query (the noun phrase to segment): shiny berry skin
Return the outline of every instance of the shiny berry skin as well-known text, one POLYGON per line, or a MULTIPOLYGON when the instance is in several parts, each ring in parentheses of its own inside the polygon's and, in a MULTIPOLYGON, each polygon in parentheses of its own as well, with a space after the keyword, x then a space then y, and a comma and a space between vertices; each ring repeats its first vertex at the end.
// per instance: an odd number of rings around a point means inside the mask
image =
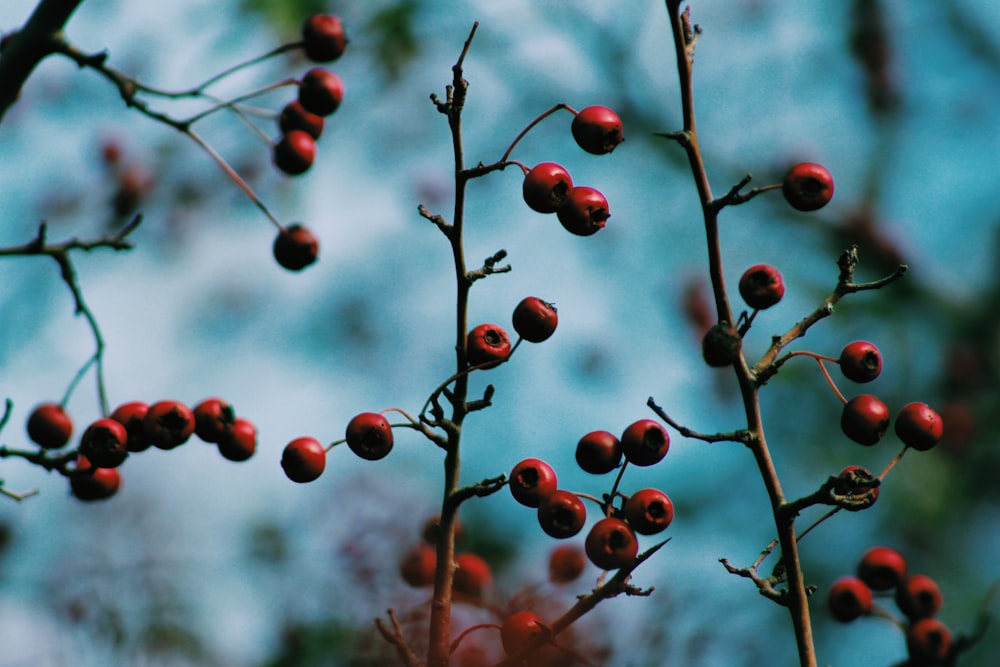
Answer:
POLYGON ((513 328, 520 337, 528 342, 539 343, 548 339, 555 332, 558 322, 558 316, 555 306, 536 297, 529 296, 521 300, 515 308, 512 317, 513 328))
POLYGON ((842 373, 848 379, 858 383, 866 383, 878 378, 882 368, 882 360, 880 352, 875 345, 867 341, 860 340, 850 343, 844 347, 839 358, 839 362, 842 373))
POLYGON ((423 587, 432 585, 435 579, 436 563, 436 552, 434 548, 424 543, 419 543, 405 553, 400 562, 400 575, 407 584, 414 587, 423 587))
POLYGON ((717 323, 707 330, 702 341, 702 356, 706 363, 713 368, 720 368, 730 366, 738 360, 741 352, 742 339, 736 327, 725 321, 717 323))
POLYGON ((243 417, 237 417, 232 426, 218 442, 218 448, 221 455, 229 461, 240 462, 247 460, 253 456, 256 450, 257 440, 257 430, 253 423, 243 417))
POLYGON ((522 187, 523 198, 530 208, 541 213, 555 213, 566 201, 573 188, 572 178, 566 169, 557 163, 549 162, 542 162, 529 170, 524 179, 522 187))
POLYGON ((340 77, 335 73, 322 68, 312 68, 304 76, 300 84, 298 95, 298 100, 306 111, 322 117, 328 116, 334 113, 342 102, 344 91, 343 83, 340 77))
POLYGON ((887 406, 881 399, 869 394, 861 394, 848 401, 844 406, 841 418, 841 427, 845 435, 859 444, 870 446, 876 444, 887 431, 890 421, 890 414, 887 406))
POLYGON ((587 433, 578 441, 575 453, 576 462, 583 471, 593 474, 605 474, 615 469, 620 465, 623 455, 619 439, 609 432, 600 430, 587 433))
POLYGON ((879 494, 878 480, 866 469, 857 465, 846 466, 838 475, 838 478, 833 490, 838 496, 848 496, 859 501, 870 499, 869 504, 859 504, 855 506, 842 506, 848 511, 858 511, 866 509, 875 503, 879 494))
POLYGON ((881 546, 874 546, 865 552, 859 562, 856 575, 872 589, 878 591, 883 591, 895 589, 907 579, 907 562, 900 552, 889 547, 881 546))
POLYGON ((300 175, 309 169, 314 162, 316 150, 315 141, 311 135, 301 130, 289 130, 275 145, 273 151, 273 159, 275 166, 288 175, 300 175))
POLYGON ((850 622, 862 616, 868 615, 872 612, 874 601, 871 589, 857 577, 845 576, 835 581, 828 592, 827 601, 828 607, 835 619, 844 623, 850 622))
POLYGON ((305 132, 311 136, 314 140, 318 140, 322 134, 325 124, 324 118, 305 110, 297 99, 284 107, 278 118, 279 127, 282 134, 286 134, 292 130, 297 130, 305 132))
POLYGON ((663 426, 654 420, 644 419, 635 422, 626 428, 620 440, 621 449, 625 458, 634 465, 643 467, 654 465, 663 459, 669 450, 670 440, 669 435, 663 426))
POLYGON ((766 264, 757 264, 747 269, 741 277, 738 286, 739 292, 745 303, 751 308, 758 310, 766 309, 778 303, 784 297, 785 287, 781 273, 773 266, 766 264))
POLYGON ((674 510, 671 499, 662 491, 654 488, 646 488, 633 493, 626 501, 623 507, 622 513, 625 519, 636 532, 643 535, 651 535, 664 531, 671 523, 674 516, 674 510))
POLYGON ((280 231, 273 244, 273 254, 277 262, 286 269, 293 271, 299 271, 314 263, 318 255, 318 241, 312 232, 302 224, 294 223, 280 231))
POLYGON ((790 168, 784 178, 782 185, 782 192, 787 202, 796 210, 809 212, 820 209, 830 201, 834 193, 834 182, 831 174, 826 168, 819 164, 806 162, 797 164, 790 168))
POLYGON ((305 483, 311 482, 320 477, 325 469, 326 459, 326 451, 322 444, 313 437, 302 437, 290 441, 284 448, 281 459, 281 466, 286 475, 292 482, 305 483))
POLYGON ((583 150, 596 155, 610 153, 623 141, 622 128, 622 123, 618 115, 610 108, 603 106, 588 106, 580 111, 574 116, 571 127, 572 134, 576 142, 583 150))
POLYGON ((149 409, 149 405, 141 401, 131 401, 120 405, 111 413, 110 418, 116 420, 124 426, 128 435, 126 446, 129 452, 139 452, 148 449, 152 444, 145 436, 143 421, 149 409))
POLYGON ((43 403, 34 408, 28 419, 26 426, 27 433, 30 439, 44 449, 56 449, 62 447, 70 440, 73 430, 73 424, 71 419, 64 409, 57 403, 43 403))
POLYGON ((206 443, 219 443, 233 426, 236 419, 236 413, 231 404, 219 398, 213 397, 202 401, 193 408, 195 419, 195 434, 206 443))
POLYGON ((328 62, 338 59, 344 52, 347 42, 342 23, 339 17, 330 15, 313 15, 306 20, 302 28, 303 46, 306 57, 315 62, 328 62))
POLYGON ((143 421, 143 428, 146 439, 154 446, 161 449, 171 449, 185 443, 195 431, 195 418, 193 412, 185 405, 176 401, 160 401, 151 405, 143 421))
POLYGON ((492 574, 490 566, 483 558, 476 554, 467 552, 456 554, 455 561, 457 568, 454 574, 453 587, 456 592, 478 599, 492 585, 492 574))
POLYGON ((576 544, 559 544, 551 550, 549 560, 549 580, 553 583, 569 583, 580 577, 586 566, 586 560, 583 552, 576 544))
POLYGON ((117 493, 121 485, 121 476, 118 468, 106 468, 94 467, 85 457, 79 456, 76 463, 76 471, 69 479, 71 492, 73 496, 82 501, 95 501, 108 499, 117 493))
POLYGON ((79 448, 80 455, 86 458, 91 464, 100 468, 114 468, 122 464, 128 456, 127 442, 128 434, 125 427, 116 420, 109 418, 101 418, 90 424, 81 437, 79 448))
POLYGON ((383 415, 371 412, 365 412, 357 415, 351 419, 346 428, 346 441, 350 449, 357 455, 366 460, 378 460, 385 457, 393 447, 393 434, 389 423, 383 415))
POLYGON ((629 565, 634 562, 638 552, 638 542, 635 534, 629 524, 617 518, 607 517, 594 524, 588 534, 585 541, 585 551, 591 563, 604 570, 615 570, 629 565))
POLYGON ((557 211, 557 216, 560 222, 567 231, 579 236, 590 236, 601 230, 610 216, 608 202, 604 195, 599 191, 593 188, 585 186, 572 188, 566 201, 557 211))
POLYGON ((552 467, 545 461, 535 458, 527 458, 515 465, 510 474, 509 485, 512 495, 517 502, 527 507, 536 508, 540 505, 542 501, 557 490, 557 476, 552 467))
POLYGON ((485 323, 477 326, 468 333, 467 342, 467 360, 470 366, 486 369, 494 368, 507 359, 511 353, 511 345, 509 336, 503 328, 495 324, 485 323))
POLYGON ((933 665, 944 664, 949 655, 952 642, 952 635, 949 629, 939 620, 934 618, 925 618, 914 623, 907 628, 906 633, 907 650, 914 665, 933 665))
POLYGON ((582 529, 586 520, 586 509, 583 502, 578 496, 571 492, 559 489, 544 498, 538 507, 537 516, 539 524, 545 533, 554 538, 563 539, 571 537, 579 533, 582 529))
POLYGON ((943 596, 937 584, 931 577, 921 574, 916 574, 906 578, 896 590, 895 601, 901 612, 906 615, 909 619, 914 620, 931 617, 935 615, 941 607, 943 600, 943 596))
POLYGON ((940 415, 926 404, 918 402, 911 402, 904 406, 898 414, 894 425, 895 433, 906 446, 919 451, 925 451, 931 449, 939 442, 943 435, 944 425, 940 415))
POLYGON ((513 654, 534 637, 545 634, 547 630, 540 617, 529 611, 521 611, 507 616, 501 625, 501 643, 506 654, 513 654))

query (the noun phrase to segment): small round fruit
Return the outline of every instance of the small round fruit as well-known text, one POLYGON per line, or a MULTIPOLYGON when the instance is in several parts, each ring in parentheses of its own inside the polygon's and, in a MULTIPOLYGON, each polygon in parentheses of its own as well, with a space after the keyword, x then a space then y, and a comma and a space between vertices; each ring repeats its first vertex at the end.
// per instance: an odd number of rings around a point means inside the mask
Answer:
POLYGON ((309 169, 314 162, 316 150, 316 146, 314 138, 306 132, 301 130, 289 130, 275 145, 273 151, 273 159, 275 166, 285 173, 291 175, 300 175, 309 169))
POLYGON ((486 369, 494 368, 507 359, 511 353, 511 345, 509 336, 503 328, 495 324, 485 323, 477 326, 469 332, 467 339, 467 360, 470 366, 486 369))
POLYGON ((529 170, 524 179, 522 187, 523 198, 530 208, 541 213, 555 213, 566 201, 573 187, 573 182, 567 170, 559 164, 551 162, 542 162, 529 170))
POLYGON ((305 110, 297 99, 285 106, 279 116, 278 122, 281 133, 286 134, 292 130, 304 131, 311 136, 314 140, 318 140, 322 134, 325 123, 324 118, 305 110))
POLYGON ((557 210, 557 216, 560 222, 567 231, 579 236, 590 236, 604 228, 606 221, 610 216, 608 202, 604 195, 599 191, 591 187, 579 186, 572 189, 563 205, 557 210))
POLYGON ((615 469, 620 465, 623 455, 619 438, 607 431, 599 430, 587 433, 578 441, 575 453, 576 461, 583 471, 593 474, 605 474, 615 469))
POLYGON ((400 562, 400 575, 407 584, 414 587, 425 587, 434 583, 436 568, 436 552, 434 548, 424 543, 419 543, 405 553, 400 562))
POLYGON ((132 401, 120 405, 109 416, 123 425, 127 431, 128 437, 126 445, 129 452, 139 452, 147 449, 153 444, 146 438, 143 423, 150 406, 142 401, 132 401))
POLYGON ((741 277, 738 286, 739 293, 748 306, 756 310, 766 309, 778 303, 784 297, 785 287, 781 273, 773 266, 766 264, 757 264, 747 269, 741 277))
POLYGON ((848 401, 844 406, 841 418, 841 427, 845 435, 859 444, 870 446, 876 444, 887 431, 890 421, 890 414, 887 406, 881 399, 869 394, 861 394, 848 401))
POLYGON ((848 496, 859 503, 852 506, 846 505, 842 506, 848 511, 858 511, 866 509, 875 503, 879 494, 879 480, 866 469, 857 465, 850 465, 843 469, 838 475, 833 491, 839 496, 848 496), (860 504, 864 500, 868 504, 860 504))
POLYGON ((121 476, 118 468, 103 468, 95 467, 83 456, 77 458, 76 470, 69 478, 70 488, 72 495, 82 501, 95 501, 108 499, 116 494, 121 486, 121 476))
POLYGON ((237 417, 233 425, 218 443, 218 448, 221 455, 230 461, 241 462, 247 460, 253 456, 256 450, 257 440, 257 432, 253 423, 243 417, 237 417))
POLYGON ((863 555, 859 562, 856 575, 872 589, 878 591, 883 591, 895 589, 906 580, 907 572, 907 564, 905 559, 899 551, 886 546, 876 546, 868 549, 863 555))
POLYGON ((939 442, 943 435, 944 425, 940 415, 926 404, 918 402, 911 402, 904 406, 897 415, 894 427, 896 434, 906 446, 919 451, 925 451, 931 449, 939 442))
POLYGON ((346 428, 346 441, 350 449, 357 455, 366 460, 378 460, 385 457, 393 447, 393 435, 390 424, 383 415, 371 412, 365 412, 357 415, 351 419, 346 428))
POLYGON ((27 433, 30 439, 40 446, 46 449, 55 449, 63 447, 70 440, 73 429, 73 424, 71 419, 64 409, 57 403, 43 403, 34 408, 28 419, 26 426, 27 433))
POLYGON ((841 622, 846 623, 871 613, 873 608, 874 601, 871 589, 859 578, 851 576, 845 576, 835 581, 830 588, 827 599, 828 606, 835 619, 841 622))
POLYGON ((195 418, 192 410, 181 402, 168 400, 157 402, 151 405, 143 421, 144 434, 146 439, 154 446, 161 449, 172 449, 186 442, 194 432, 195 426, 195 418))
POLYGON ((315 62, 328 62, 338 59, 343 53, 347 45, 347 41, 341 20, 337 16, 327 15, 313 15, 306 20, 302 28, 303 46, 306 57, 315 62))
POLYGON ((299 483, 306 483, 311 482, 320 477, 325 469, 326 459, 326 451, 322 444, 313 437, 302 437, 293 440, 286 445, 282 453, 281 466, 287 477, 292 481, 299 483))
POLYGON ((572 582, 581 576, 585 568, 586 564, 584 552, 575 544, 559 544, 551 550, 549 561, 549 580, 556 584, 572 582))
POLYGON ((717 323, 707 330, 702 341, 702 356, 706 363, 713 368, 720 368, 730 366, 738 360, 741 352, 742 339, 737 328, 725 320, 717 323))
POLYGON ((604 570, 613 570, 628 566, 634 562, 638 552, 638 542, 635 534, 630 526, 622 520, 612 517, 607 517, 594 524, 588 534, 585 541, 585 550, 588 557, 593 564, 604 570))
POLYGON ((545 533, 554 538, 563 539, 571 537, 579 533, 582 529, 586 520, 586 509, 582 500, 574 493, 559 489, 547 496, 538 506, 537 515, 538 522, 545 533))
POLYGON ((669 435, 663 426, 654 420, 644 419, 635 422, 626 428, 620 440, 622 452, 627 461, 634 465, 643 467, 654 465, 664 458, 669 450, 670 442, 669 435))
POLYGON ((840 367, 844 376, 857 383, 866 383, 878 378, 882 368, 882 360, 880 352, 875 345, 867 341, 860 340, 850 343, 844 347, 839 358, 840 367))
POLYGON ((302 104, 303 108, 311 113, 324 117, 328 116, 334 113, 342 102, 344 91, 343 83, 340 77, 334 72, 321 68, 312 68, 304 76, 300 84, 298 95, 298 101, 302 104))
POLYGON ((625 519, 636 532, 643 535, 651 535, 664 531, 671 523, 674 516, 674 510, 671 499, 662 491, 654 488, 646 488, 633 493, 626 501, 623 507, 623 514, 625 519))
POLYGON ((952 635, 949 629, 939 620, 934 618, 925 618, 914 623, 907 628, 906 639, 909 656, 914 663, 920 665, 932 665, 943 664, 949 655, 952 642, 952 635))
POLYGON ((513 654, 534 637, 545 634, 547 630, 540 617, 529 611, 521 611, 510 615, 505 618, 501 626, 501 643, 506 654, 513 654))
POLYGON ((79 448, 80 455, 86 458, 91 464, 100 468, 114 468, 122 464, 128 456, 127 442, 128 434, 125 427, 116 420, 109 418, 101 418, 90 424, 81 437, 79 448))
POLYGON ((906 578, 896 590, 895 601, 901 612, 906 615, 909 619, 914 620, 931 617, 937 613, 943 602, 943 596, 937 584, 931 577, 921 574, 916 574, 906 578))
POLYGON ((545 461, 535 458, 527 458, 515 465, 510 474, 509 487, 515 500, 526 507, 537 508, 543 500, 557 490, 557 476, 552 467, 545 461))
POLYGON ((193 408, 195 419, 195 434, 206 443, 219 443, 236 422, 236 413, 231 404, 219 398, 214 397, 203 400, 193 408))
POLYGON ((800 211, 812 211, 820 209, 830 201, 834 193, 834 181, 829 171, 820 164, 806 162, 793 165, 785 175, 782 185, 782 192, 787 202, 794 208, 800 211))
POLYGON ((318 241, 312 232, 301 224, 293 223, 280 231, 273 244, 273 255, 280 266, 292 271, 299 271, 314 263, 318 255, 318 241))
POLYGON ((529 342, 538 343, 547 340, 554 332, 558 323, 558 316, 555 306, 536 297, 526 297, 520 301, 513 311, 512 320, 514 329, 521 338, 529 342))
POLYGON ((453 587, 456 592, 479 599, 492 583, 492 574, 490 566, 483 558, 476 554, 468 552, 456 554, 455 561, 457 568, 454 574, 453 587))
POLYGON ((590 153, 598 155, 609 153, 623 141, 622 128, 622 123, 618 115, 610 108, 603 106, 588 106, 580 111, 574 116, 571 127, 571 131, 575 140, 582 149, 590 153))

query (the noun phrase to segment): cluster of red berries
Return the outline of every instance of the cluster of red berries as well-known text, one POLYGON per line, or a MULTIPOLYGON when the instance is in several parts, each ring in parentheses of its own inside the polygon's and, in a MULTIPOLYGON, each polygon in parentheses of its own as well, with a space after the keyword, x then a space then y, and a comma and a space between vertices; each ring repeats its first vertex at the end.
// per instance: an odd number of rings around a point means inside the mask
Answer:
MULTIPOLYGON (((354 453, 365 460, 378 460, 387 456, 393 447, 394 441, 391 426, 383 414, 371 412, 363 412, 352 418, 347 425, 344 439, 339 442, 345 442, 354 453)), ((281 466, 288 478, 299 483, 311 482, 320 477, 325 469, 327 449, 314 437, 300 437, 289 442, 284 448, 281 459, 281 466)))
MULTIPOLYGON (((952 633, 936 616, 942 605, 943 597, 938 585, 931 577, 921 574, 909 575, 906 560, 897 550, 883 546, 875 546, 866 551, 858 563, 856 576, 844 576, 834 582, 829 590, 827 600, 828 606, 835 619, 844 623, 876 613, 875 595, 882 593, 892 596, 897 607, 906 619, 900 625, 904 628, 909 656, 908 667, 927 667, 951 663, 952 633)), ((878 610, 881 615, 888 616, 888 611, 878 610)))
MULTIPOLYGON (((530 208, 541 213, 555 213, 564 228, 574 234, 588 237, 603 228, 610 215, 607 199, 599 190, 586 186, 575 186, 569 173, 563 166, 553 162, 542 162, 527 171, 522 187, 523 198, 530 208)), ((623 141, 621 120, 612 109, 602 106, 589 106, 575 114, 571 127, 572 134, 578 145, 587 152, 598 155, 609 153, 623 141)))
MULTIPOLYGON (((511 338, 503 327, 490 323, 483 323, 470 330, 467 336, 467 361, 470 366, 482 369, 494 368, 508 359, 512 352, 511 338)), ((554 305, 537 297, 529 296, 521 300, 514 309, 512 316, 512 323, 515 331, 521 339, 534 343, 539 343, 548 339, 554 332, 558 324, 558 313, 554 305)))
MULTIPOLYGON (((437 556, 436 548, 439 540, 439 526, 437 516, 425 522, 421 537, 421 541, 404 553, 399 566, 400 575, 407 584, 416 588, 431 586, 434 582, 436 570, 437 556)), ((470 551, 459 551, 454 557, 456 568, 453 579, 453 591, 458 597, 473 601, 480 600, 492 585, 493 579, 492 571, 488 563, 479 555, 470 551)), ((455 529, 455 537, 458 542, 462 540, 464 532, 459 522, 455 529)))

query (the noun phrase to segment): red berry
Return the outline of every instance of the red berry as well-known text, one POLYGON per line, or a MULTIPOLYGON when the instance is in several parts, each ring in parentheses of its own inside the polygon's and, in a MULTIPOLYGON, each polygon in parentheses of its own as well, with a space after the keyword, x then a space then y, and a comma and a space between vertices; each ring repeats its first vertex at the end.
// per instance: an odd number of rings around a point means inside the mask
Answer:
POLYGON ((533 508, 537 508, 543 500, 557 490, 557 476, 552 467, 544 461, 536 458, 527 458, 515 465, 510 474, 509 486, 512 494, 516 501, 525 506, 533 508))
POLYGON ((81 437, 79 453, 95 466, 102 468, 114 468, 122 464, 128 455, 127 443, 128 434, 124 426, 116 420, 108 418, 101 418, 90 424, 81 437))
POLYGON ((919 451, 925 451, 934 447, 942 439, 944 427, 943 421, 938 413, 925 404, 918 402, 911 402, 904 406, 897 415, 894 427, 896 434, 905 445, 919 451))
POLYGON ((671 500, 663 491, 653 488, 647 488, 636 492, 629 497, 623 507, 623 516, 637 533, 644 535, 651 535, 664 531, 671 523, 674 516, 674 510, 671 500))
POLYGON ((550 551, 549 566, 549 580, 554 583, 568 583, 577 579, 584 571, 586 563, 583 551, 576 544, 559 544, 550 551))
POLYGON ((422 587, 432 585, 435 579, 436 563, 436 552, 434 548, 424 543, 419 543, 405 553, 400 563, 400 573, 403 580, 412 587, 422 587))
POLYGON ((341 21, 337 16, 327 15, 313 15, 306 20, 302 30, 304 51, 307 58, 316 62, 327 62, 335 60, 342 55, 346 47, 347 41, 341 21))
POLYGON ((702 340, 702 355, 708 365, 714 368, 730 366, 738 360, 741 352, 742 339, 737 328, 725 321, 717 323, 707 330, 702 340))
POLYGON ((838 496, 848 496, 858 501, 870 499, 865 505, 843 506, 847 511, 859 511, 871 506, 877 500, 879 493, 878 479, 873 476, 867 469, 856 465, 851 465, 843 469, 839 474, 833 490, 838 496))
POLYGON ((131 401, 120 405, 109 416, 123 425, 127 431, 128 437, 126 445, 129 452, 139 452, 147 449, 153 444, 145 437, 144 424, 144 419, 149 409, 149 405, 141 401, 131 401))
POLYGON ((859 340, 846 345, 840 355, 839 362, 843 375, 854 382, 861 383, 867 383, 878 377, 882 368, 882 359, 878 348, 870 342, 859 340))
POLYGON ((343 83, 340 77, 333 72, 322 68, 312 68, 305 74, 300 84, 298 95, 298 100, 304 109, 314 114, 324 117, 333 114, 342 102, 344 91, 343 83))
POLYGON ((107 499, 116 494, 121 485, 121 477, 118 468, 106 468, 94 467, 85 457, 79 456, 76 463, 76 469, 69 478, 71 493, 78 499, 84 501, 94 501, 107 499))
POLYGON ((603 106, 588 106, 575 115, 571 127, 573 137, 581 148, 590 153, 599 155, 609 153, 623 141, 622 130, 622 123, 618 115, 610 108, 603 106))
POLYGON ((844 433, 851 439, 860 444, 868 446, 876 444, 887 431, 890 421, 890 413, 885 403, 875 396, 868 394, 862 394, 851 399, 844 406, 841 418, 841 427, 844 433))
POLYGON ((580 236, 588 236, 594 234, 604 227, 610 215, 607 199, 601 192, 593 188, 585 186, 572 188, 566 201, 557 211, 557 216, 560 222, 567 231, 580 236))
POLYGON ((784 297, 785 287, 781 273, 773 266, 766 264, 757 264, 746 270, 740 279, 738 287, 740 295, 748 306, 756 310, 766 309, 778 303, 784 297))
POLYGON ((536 297, 526 297, 520 301, 513 311, 512 320, 514 329, 521 338, 533 343, 543 342, 553 334, 557 326, 558 320, 557 310, 553 304, 544 301, 536 297))
POLYGON ((608 516, 594 524, 588 534, 585 541, 585 550, 590 561, 603 570, 614 570, 630 565, 636 558, 638 551, 638 541, 631 527, 622 520, 608 516))
POLYGON ((586 521, 586 509, 582 500, 574 493, 559 489, 546 496, 538 506, 537 517, 539 523, 544 532, 550 536, 559 539, 564 539, 578 534, 586 521))
POLYGON ((851 576, 845 576, 835 581, 830 588, 827 599, 828 607, 836 620, 846 623, 872 612, 874 601, 871 589, 859 578, 851 576))
POLYGON ((921 574, 916 574, 906 578, 896 590, 895 601, 901 612, 912 620, 927 618, 935 615, 941 607, 943 600, 942 594, 937 584, 931 577, 921 574))
POLYGON ((834 184, 832 176, 826 168, 819 164, 806 162, 797 164, 790 168, 783 180, 782 191, 788 203, 794 208, 800 211, 814 211, 823 207, 831 200, 834 192, 834 184))
POLYGON ((486 561, 474 553, 465 552, 455 555, 455 561, 457 568, 454 574, 453 587, 456 592, 478 599, 492 583, 492 576, 491 569, 486 561))
POLYGON ((167 400, 155 403, 150 406, 143 421, 143 425, 145 437, 152 445, 162 449, 171 449, 185 443, 194 432, 195 420, 193 412, 185 405, 179 402, 167 400))
POLYGON ((670 441, 669 435, 663 426, 654 420, 644 419, 635 422, 626 428, 620 440, 621 448, 625 458, 635 466, 650 466, 662 460, 666 455, 669 449, 670 441))
POLYGON ((285 106, 279 116, 279 128, 282 134, 286 134, 292 130, 298 130, 303 131, 310 135, 314 140, 318 140, 322 134, 325 123, 324 118, 305 110, 297 99, 285 106))
POLYGON ((301 130, 291 130, 285 133, 273 149, 273 162, 282 171, 290 175, 298 175, 307 171, 314 161, 316 150, 316 146, 314 138, 306 132, 301 130))
POLYGON ((925 618, 914 623, 907 628, 906 635, 908 653, 912 661, 918 665, 930 665, 943 664, 949 655, 952 641, 952 633, 940 620, 932 618, 925 618))
POLYGON ((253 456, 256 450, 257 440, 257 432, 253 423, 243 417, 237 417, 234 423, 218 443, 219 452, 226 459, 237 462, 245 461, 253 456))
POLYGON ((469 332, 467 339, 467 358, 469 365, 485 369, 494 368, 507 359, 511 353, 511 345, 509 337, 506 331, 497 325, 486 323, 477 326, 469 332))
POLYGON ((301 224, 293 223, 280 231, 273 244, 273 255, 280 266, 292 271, 299 271, 315 262, 318 255, 318 241, 311 231, 301 224))
POLYGON ((302 437, 293 440, 286 445, 282 453, 281 466, 288 478, 296 483, 307 483, 319 478, 325 469, 326 459, 326 451, 319 441, 311 437, 302 437))
POLYGON ((623 455, 619 439, 609 432, 600 430, 587 433, 578 441, 575 454, 576 460, 581 469, 592 474, 606 474, 619 466, 623 455))
POLYGON ((64 446, 69 440, 72 434, 73 426, 72 420, 61 406, 55 403, 43 403, 34 408, 27 421, 26 428, 29 438, 37 444, 46 449, 55 449, 64 446))
POLYGON ((858 577, 874 590, 882 591, 895 589, 905 581, 907 573, 907 563, 901 553, 894 549, 883 546, 875 546, 867 550, 859 561, 857 572, 858 577))
POLYGON ((371 412, 365 412, 357 415, 351 419, 346 428, 346 441, 350 449, 361 458, 368 460, 378 460, 386 456, 393 447, 393 434, 389 423, 383 415, 371 412))
POLYGON ((236 420, 236 413, 231 404, 219 398, 212 397, 204 400, 195 406, 193 410, 195 418, 195 434, 206 443, 219 443, 233 426, 236 420))
POLYGON ((549 162, 542 162, 529 170, 525 177, 522 188, 523 198, 530 208, 541 213, 555 213, 566 201, 573 187, 572 179, 566 169, 557 163, 549 162))
POLYGON ((548 631, 539 616, 529 611, 520 611, 505 618, 501 626, 501 643, 506 654, 513 654, 534 637, 544 634, 548 631))

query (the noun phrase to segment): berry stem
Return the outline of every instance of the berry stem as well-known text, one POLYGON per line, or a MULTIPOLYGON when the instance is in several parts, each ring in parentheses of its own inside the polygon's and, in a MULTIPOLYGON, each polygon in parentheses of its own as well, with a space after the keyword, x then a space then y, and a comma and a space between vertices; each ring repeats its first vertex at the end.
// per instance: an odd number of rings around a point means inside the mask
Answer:
POLYGON ((899 463, 909 448, 908 446, 904 446, 902 450, 889 462, 885 468, 880 474, 877 479, 881 480, 884 479, 889 472, 899 463))
POLYGON ((499 162, 505 163, 516 146, 525 135, 533 128, 544 119, 558 111, 564 109, 570 111, 573 115, 577 115, 577 111, 565 103, 559 103, 549 109, 541 114, 529 123, 514 139, 503 154, 499 162))
POLYGON ((836 385, 831 375, 825 365, 823 360, 819 356, 815 356, 817 363, 827 382, 842 404, 846 404, 848 401, 836 385))

